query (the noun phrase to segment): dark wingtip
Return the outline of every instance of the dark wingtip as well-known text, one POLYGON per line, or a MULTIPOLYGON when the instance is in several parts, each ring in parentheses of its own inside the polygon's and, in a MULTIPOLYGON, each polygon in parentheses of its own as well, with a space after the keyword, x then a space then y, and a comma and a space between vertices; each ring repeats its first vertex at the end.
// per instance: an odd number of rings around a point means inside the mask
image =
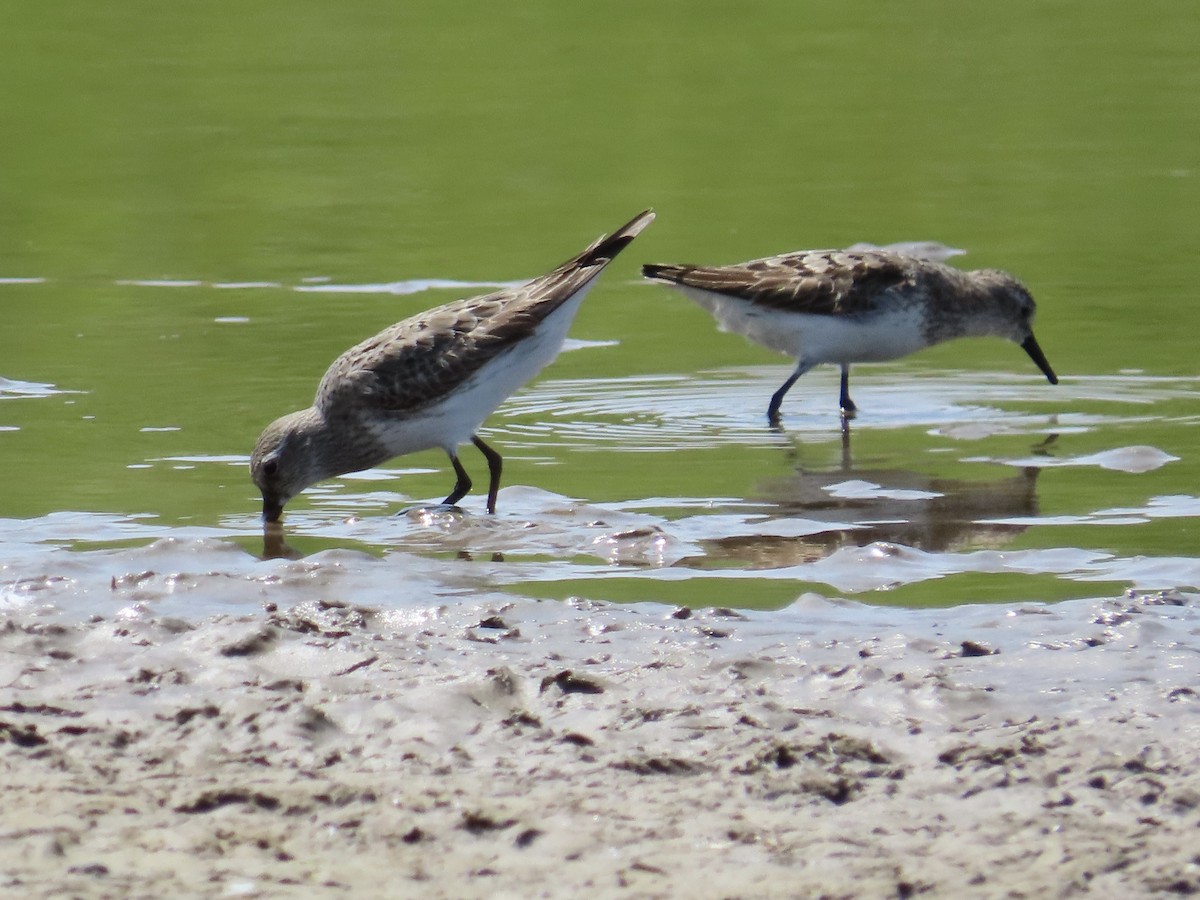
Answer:
POLYGON ((584 253, 581 262, 584 266, 609 262, 630 244, 655 218, 654 210, 647 208, 611 234, 600 239, 584 253))
POLYGON ((685 267, 673 264, 659 264, 649 263, 643 265, 641 271, 644 278, 673 283, 677 283, 685 267))
POLYGON ((629 240, 641 233, 647 227, 655 220, 656 214, 652 208, 647 208, 635 216, 613 233, 613 237, 624 236, 629 240))

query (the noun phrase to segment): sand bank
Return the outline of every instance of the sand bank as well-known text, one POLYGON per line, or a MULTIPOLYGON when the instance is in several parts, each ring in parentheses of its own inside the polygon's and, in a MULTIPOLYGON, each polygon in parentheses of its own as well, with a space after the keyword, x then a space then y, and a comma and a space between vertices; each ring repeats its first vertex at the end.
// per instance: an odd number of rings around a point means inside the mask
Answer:
POLYGON ((30 610, 13 614, 0 633, 0 746, 5 788, 0 844, 0 889, 15 896, 414 896, 863 897, 890 896, 1129 896, 1200 891, 1200 607, 1190 594, 1156 594, 1045 606, 969 607, 931 612, 882 609, 806 596, 782 612, 757 614, 515 600, 385 612, 330 599, 284 608, 268 596, 259 612, 187 622, 133 603, 112 617, 73 623, 30 610))

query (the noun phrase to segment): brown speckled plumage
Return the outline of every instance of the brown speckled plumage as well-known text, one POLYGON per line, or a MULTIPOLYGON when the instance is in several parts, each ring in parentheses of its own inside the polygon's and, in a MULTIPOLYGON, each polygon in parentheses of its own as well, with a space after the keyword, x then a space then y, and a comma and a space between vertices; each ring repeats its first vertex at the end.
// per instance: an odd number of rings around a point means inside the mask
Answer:
POLYGON ((644 264, 643 276, 679 287, 716 316, 722 327, 797 357, 796 372, 772 398, 767 415, 777 422, 781 398, 799 376, 821 362, 835 362, 842 367, 841 407, 851 417, 856 409, 848 394, 848 367, 854 361, 896 358, 914 350, 957 337, 994 335, 1020 342, 1052 383, 1057 380, 1033 338, 1031 324, 1036 304, 1020 281, 1000 270, 963 271, 932 260, 885 251, 815 250, 794 252, 726 266, 644 264))
POLYGON ((726 266, 667 265, 648 264, 642 268, 646 277, 724 294, 766 307, 787 311, 823 315, 854 315, 872 312, 882 292, 915 283, 914 268, 920 261, 874 252, 802 251, 726 266))
POLYGON ((315 406, 328 412, 349 402, 387 412, 409 412, 439 401, 497 355, 530 336, 540 323, 596 276, 634 236, 621 229, 611 238, 603 239, 549 273, 518 287, 453 302, 418 314, 393 325, 342 354, 328 369, 318 387, 315 406))
MULTIPOLYGON (((488 460, 491 477, 487 508, 494 512, 501 457, 470 431, 461 435, 464 422, 474 426, 558 351, 562 339, 548 345, 539 333, 547 319, 587 288, 613 258, 655 218, 649 209, 553 270, 521 286, 450 303, 405 319, 346 351, 332 363, 319 384, 313 406, 278 419, 264 430, 251 456, 251 473, 264 498, 264 520, 276 521, 287 501, 316 481, 380 464, 394 455, 440 446, 449 454, 459 480, 446 502, 456 503, 471 487, 455 451, 458 442, 471 439, 488 460), (538 344, 537 356, 531 362, 507 355, 538 344), (516 379, 511 386, 498 374, 516 379)), ((565 336, 568 320, 555 327, 565 336)))

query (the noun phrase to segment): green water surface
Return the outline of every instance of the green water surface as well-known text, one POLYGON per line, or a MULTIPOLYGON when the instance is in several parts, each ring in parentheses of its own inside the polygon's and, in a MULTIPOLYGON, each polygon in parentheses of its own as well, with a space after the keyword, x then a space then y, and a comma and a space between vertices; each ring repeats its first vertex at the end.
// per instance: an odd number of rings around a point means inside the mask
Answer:
MULTIPOLYGON (((730 262, 805 247, 932 239, 969 250, 961 265, 1003 267, 1024 279, 1039 302, 1038 339, 1064 380, 1136 371, 1153 376, 1195 376, 1200 315, 1200 15, 1179 2, 831 2, 514 4, 264 2, 98 3, 9 3, 0 14, 0 278, 44 280, 0 285, 0 376, 74 392, 0 400, 0 518, 31 519, 67 510, 152 515, 161 523, 219 524, 259 509, 243 466, 177 461, 246 456, 264 423, 309 401, 324 367, 342 350, 397 319, 473 291, 437 290, 414 294, 295 292, 306 278, 359 285, 431 278, 505 282, 538 274, 649 205, 659 219, 612 268, 579 314, 572 336, 616 344, 565 354, 542 378, 575 379, 710 372, 787 362, 714 328, 707 314, 667 291, 634 283, 642 261, 730 262), (188 288, 119 283, 157 280, 198 281, 188 288), (218 290, 226 282, 269 282, 277 286, 218 290)), ((549 464, 512 453, 505 480, 596 502, 675 496, 765 499, 763 485, 797 471, 837 467, 840 450, 835 419, 791 454, 733 442, 644 455, 562 446, 549 464)), ((1187 397, 1132 410, 1100 400, 1070 410, 1143 419, 1061 436, 1070 454, 1135 444, 1153 446, 1180 459, 1144 475, 1068 467, 1044 471, 1037 488, 1042 515, 1076 515, 1197 490, 1196 403, 1187 397)), ((965 480, 1005 477, 997 468, 931 452, 944 444, 922 427, 872 432, 868 421, 856 436, 855 463, 965 480)), ((1129 528, 1080 526, 1024 530, 1014 547, 1082 546, 1123 554, 1193 555, 1191 520, 1169 519, 1129 528)), ((876 371, 901 380, 915 370, 1036 373, 1021 351, 996 340, 946 345, 876 371)), ((440 453, 410 456, 401 465, 429 469, 394 488, 421 499, 446 491, 451 480, 440 453)), ((1031 442, 1024 437, 981 443, 978 455, 1023 456, 1031 442)), ((934 583, 906 588, 903 602, 947 602, 934 583)), ((1031 381, 1031 404, 1053 413, 1053 389, 1031 381)), ((992 580, 978 598, 1000 600, 1010 582, 992 580)), ((763 586, 763 605, 778 604, 788 589, 763 586)), ((618 599, 651 597, 630 580, 618 599)))

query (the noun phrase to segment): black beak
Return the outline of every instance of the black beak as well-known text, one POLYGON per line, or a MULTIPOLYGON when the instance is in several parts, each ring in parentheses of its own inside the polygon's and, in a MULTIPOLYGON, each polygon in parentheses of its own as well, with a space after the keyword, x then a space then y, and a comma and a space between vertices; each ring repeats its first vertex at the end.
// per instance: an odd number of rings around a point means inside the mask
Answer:
POLYGON ((1043 373, 1051 384, 1058 384, 1058 379, 1032 333, 1020 345, 1043 373))
POLYGON ((283 508, 283 504, 273 499, 264 496, 263 501, 263 505, 262 520, 266 523, 278 522, 282 514, 283 508))

